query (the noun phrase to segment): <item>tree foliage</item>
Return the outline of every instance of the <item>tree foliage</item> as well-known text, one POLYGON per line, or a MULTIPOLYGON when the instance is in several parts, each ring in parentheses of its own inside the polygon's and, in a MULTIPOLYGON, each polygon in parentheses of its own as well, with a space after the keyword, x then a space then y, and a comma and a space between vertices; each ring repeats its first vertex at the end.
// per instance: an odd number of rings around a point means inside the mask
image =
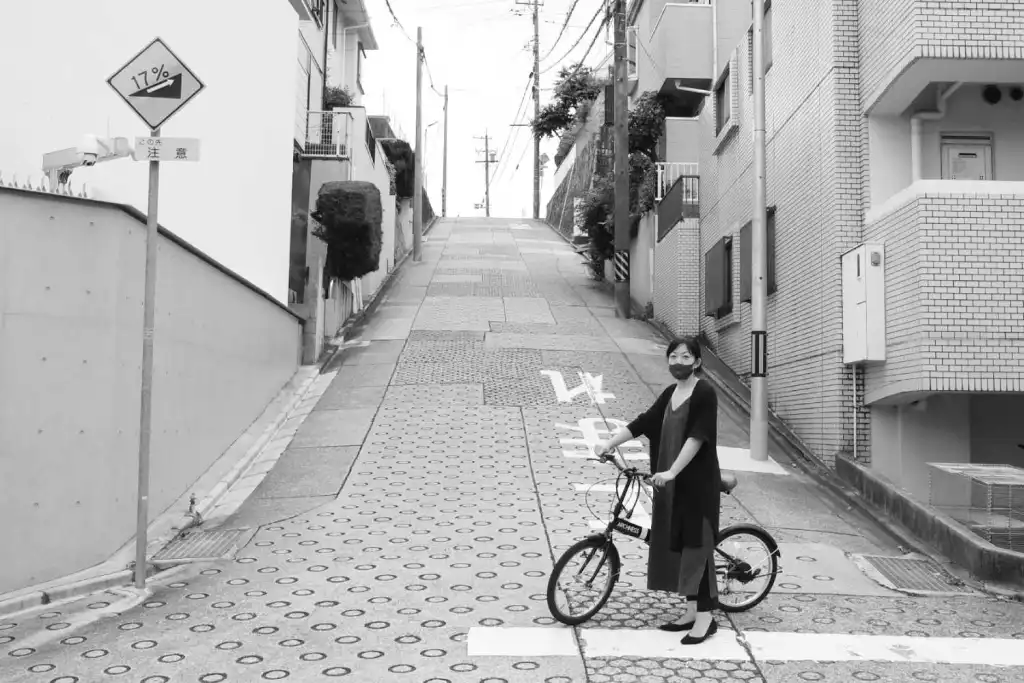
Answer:
POLYGON ((601 91, 601 85, 595 77, 592 69, 581 64, 570 67, 563 67, 559 72, 554 88, 554 99, 542 108, 538 116, 530 123, 535 137, 554 137, 569 128, 577 121, 585 121, 591 105, 601 91))
MULTIPOLYGON (((656 149, 664 128, 665 110, 661 97, 657 93, 648 91, 637 98, 628 120, 629 150, 629 212, 630 234, 633 239, 637 236, 642 215, 655 208, 658 154, 656 149)), ((596 277, 603 277, 603 260, 612 258, 614 253, 614 178, 612 172, 595 178, 592 188, 583 196, 581 221, 590 239, 589 255, 591 260, 590 266, 596 277)))

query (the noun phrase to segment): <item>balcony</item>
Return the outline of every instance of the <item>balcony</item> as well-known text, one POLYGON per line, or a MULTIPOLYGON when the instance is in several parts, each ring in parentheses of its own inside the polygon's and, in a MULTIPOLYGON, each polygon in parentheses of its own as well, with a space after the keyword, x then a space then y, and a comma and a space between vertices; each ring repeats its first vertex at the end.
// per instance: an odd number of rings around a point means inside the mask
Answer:
MULTIPOLYGON (((657 174, 656 201, 662 201, 678 178, 683 176, 694 178, 699 176, 699 165, 695 163, 671 162, 659 162, 656 164, 657 174)), ((692 202, 697 203, 697 186, 693 183, 692 192, 692 202)))
MULTIPOLYGON (((665 192, 663 198, 657 204, 658 222, 658 238, 659 242, 680 220, 699 218, 699 177, 695 175, 678 175, 665 192)), ((659 164, 659 193, 662 180, 661 164, 659 164)), ((682 166, 691 166, 696 173, 696 163, 682 166)))
MULTIPOLYGON (((972 0, 908 0, 901 2, 899 11, 894 13, 892 0, 860 0, 860 42, 873 48, 861 52, 861 83, 864 111, 871 111, 883 98, 890 99, 890 89, 899 83, 906 93, 915 93, 929 81, 1001 80, 1019 83, 1021 61, 1024 57, 1024 15, 1017 0, 992 0, 982 3, 972 0)), ((887 113, 898 113, 909 104, 904 98, 884 106, 887 113)))
POLYGON ((895 402, 897 397, 954 390, 964 392, 1021 391, 1024 387, 1024 356, 1019 352, 1024 340, 1024 232, 1024 182, 937 180, 920 180, 865 216, 865 241, 885 245, 885 364, 867 369, 865 402, 895 402))
POLYGON ((714 77, 714 38, 713 9, 709 0, 700 0, 695 2, 664 4, 658 17, 651 17, 652 25, 650 36, 650 56, 658 66, 660 92, 669 97, 680 106, 680 111, 672 115, 693 115, 689 113, 703 98, 702 94, 680 89, 685 88, 701 91, 710 90, 714 77))
POLYGON ((311 111, 307 113, 304 139, 300 140, 303 150, 303 156, 310 158, 317 158, 351 160, 351 132, 353 127, 351 111, 311 111))

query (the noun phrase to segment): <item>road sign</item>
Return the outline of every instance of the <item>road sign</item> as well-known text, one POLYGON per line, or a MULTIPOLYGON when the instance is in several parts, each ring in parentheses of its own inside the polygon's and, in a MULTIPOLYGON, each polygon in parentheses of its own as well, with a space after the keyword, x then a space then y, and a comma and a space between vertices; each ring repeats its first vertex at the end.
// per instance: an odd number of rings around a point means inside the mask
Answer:
POLYGON ((159 128, 182 107, 205 87, 199 79, 163 42, 160 38, 156 38, 112 76, 108 79, 108 83, 152 130, 159 128))
POLYGON ((146 137, 137 137, 132 157, 137 161, 199 161, 200 141, 194 138, 146 137))

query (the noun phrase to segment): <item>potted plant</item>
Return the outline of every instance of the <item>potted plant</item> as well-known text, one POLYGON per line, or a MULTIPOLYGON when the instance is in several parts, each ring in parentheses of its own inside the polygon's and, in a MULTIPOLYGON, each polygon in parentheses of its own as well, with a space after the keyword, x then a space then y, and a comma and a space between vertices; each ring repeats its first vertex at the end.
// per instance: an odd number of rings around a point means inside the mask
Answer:
MULTIPOLYGON (((352 100, 352 96, 347 88, 334 86, 328 86, 326 89, 323 103, 325 111, 334 111, 338 109, 351 106, 352 100)), ((322 115, 321 136, 321 144, 328 146, 333 146, 333 130, 334 116, 330 115, 322 115)))

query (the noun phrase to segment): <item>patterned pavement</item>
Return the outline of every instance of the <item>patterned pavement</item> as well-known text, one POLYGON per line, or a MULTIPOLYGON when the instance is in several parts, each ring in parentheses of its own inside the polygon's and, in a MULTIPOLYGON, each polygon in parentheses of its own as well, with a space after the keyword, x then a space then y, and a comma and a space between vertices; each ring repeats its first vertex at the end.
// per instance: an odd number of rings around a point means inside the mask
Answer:
MULTIPOLYGON (((769 529, 783 547, 782 573, 770 598, 748 613, 718 616, 722 631, 700 647, 683 650, 675 636, 655 630, 684 608, 681 599, 645 590, 646 551, 637 541, 619 540, 623 571, 611 600, 591 622, 572 630, 553 621, 545 603, 546 580, 556 558, 606 514, 612 494, 589 486, 615 482, 611 468, 583 459, 606 423, 623 424, 645 408, 668 381, 661 369, 663 341, 641 322, 617 320, 608 291, 587 278, 579 258, 544 225, 504 220, 442 220, 425 241, 423 262, 409 263, 359 337, 369 344, 345 349, 331 385, 259 488, 223 528, 248 528, 242 547, 227 559, 191 564, 159 574, 144 593, 118 589, 0 619, 0 683, 68 683, 135 681, 148 683, 294 680, 407 681, 414 683, 620 683, 674 681, 1024 681, 1024 606, 972 592, 917 598, 884 586, 862 572, 850 554, 902 555, 872 524, 832 501, 776 453, 779 466, 766 475, 744 464, 745 424, 722 413, 723 445, 740 448, 734 462, 742 484, 723 504, 723 523, 757 522, 769 529), (581 373, 600 393, 599 411, 582 389, 581 373)), ((638 442, 625 449, 644 467, 645 444, 638 442)))

